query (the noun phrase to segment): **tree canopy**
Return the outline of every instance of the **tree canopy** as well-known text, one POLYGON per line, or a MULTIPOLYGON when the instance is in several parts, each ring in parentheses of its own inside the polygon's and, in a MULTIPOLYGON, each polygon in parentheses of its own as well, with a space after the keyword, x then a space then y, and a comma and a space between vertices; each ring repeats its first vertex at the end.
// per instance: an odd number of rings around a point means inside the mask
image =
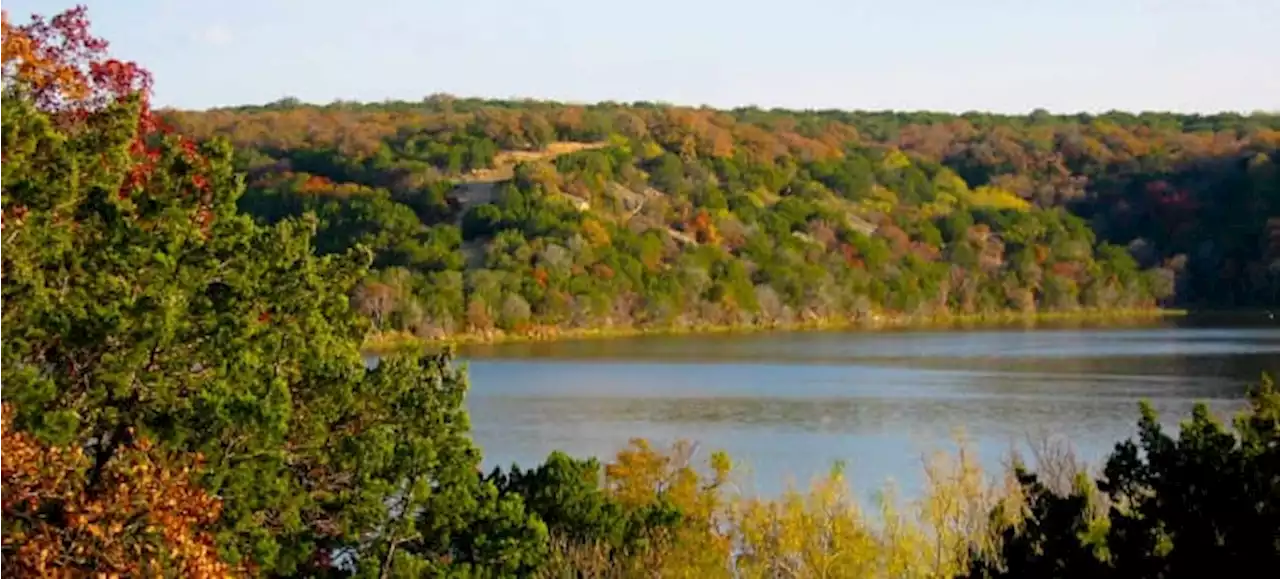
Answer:
POLYGON ((188 533, 210 538, 223 561, 265 575, 326 574, 337 563, 369 575, 389 566, 435 571, 471 567, 513 573, 535 561, 545 526, 524 513, 521 501, 481 479, 463 401, 467 383, 445 354, 391 358, 369 369, 358 351, 368 324, 347 301, 371 260, 360 247, 318 257, 313 242, 315 219, 286 219, 265 227, 236 209, 243 190, 229 143, 217 139, 195 144, 165 130, 149 112, 145 79, 100 84, 102 71, 138 71, 105 56, 105 43, 89 37, 82 8, 22 27, 5 26, 3 297, 3 355, 6 409, 5 512, 5 565, 41 541, 106 533, 97 552, 72 552, 61 568, 68 573, 130 572, 118 558, 138 557, 129 546, 159 543, 148 572, 218 574, 222 568, 206 560, 191 568, 188 533), (218 511, 166 512, 188 484, 198 484, 200 497, 217 497, 218 511), (46 454, 68 462, 64 481, 16 487, 31 473, 58 468, 46 454), (35 451, 9 456, 11 431, 31 434, 35 451), (140 508, 139 516, 182 521, 175 527, 123 523, 140 508), (9 493, 32 486, 21 498, 9 493))
POLYGON ((205 111, 165 111, 163 116, 198 139, 225 136, 238 147, 237 166, 250 174, 243 208, 265 221, 313 211, 320 219, 319 246, 334 253, 364 242, 375 252, 376 283, 392 287, 392 297, 377 300, 379 328, 432 337, 503 330, 786 324, 814 320, 1088 310, 1127 310, 1157 307, 1267 307, 1280 301, 1280 177, 1273 160, 1280 142, 1280 116, 1188 115, 1167 113, 1009 116, 1004 115, 691 108, 643 103, 587 105, 436 97, 417 102, 306 104, 294 101, 205 111))

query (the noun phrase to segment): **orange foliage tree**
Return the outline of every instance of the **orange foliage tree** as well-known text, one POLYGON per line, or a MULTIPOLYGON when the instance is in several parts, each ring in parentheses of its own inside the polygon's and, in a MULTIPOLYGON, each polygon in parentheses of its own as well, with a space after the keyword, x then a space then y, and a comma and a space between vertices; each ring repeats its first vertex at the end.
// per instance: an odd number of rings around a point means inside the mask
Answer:
POLYGON ((720 242, 720 237, 709 213, 704 209, 698 209, 694 216, 688 229, 693 232, 696 240, 700 243, 712 245, 718 245, 720 242))
POLYGON ((12 409, 4 405, 2 426, 3 450, 3 563, 7 573, 30 577, 135 576, 229 577, 242 574, 243 569, 234 569, 218 558, 213 536, 206 529, 219 518, 221 503, 192 482, 192 467, 199 467, 200 459, 186 461, 159 451, 142 439, 124 448, 108 465, 98 484, 92 489, 86 472, 92 463, 80 448, 44 445, 29 434, 12 430, 12 409))

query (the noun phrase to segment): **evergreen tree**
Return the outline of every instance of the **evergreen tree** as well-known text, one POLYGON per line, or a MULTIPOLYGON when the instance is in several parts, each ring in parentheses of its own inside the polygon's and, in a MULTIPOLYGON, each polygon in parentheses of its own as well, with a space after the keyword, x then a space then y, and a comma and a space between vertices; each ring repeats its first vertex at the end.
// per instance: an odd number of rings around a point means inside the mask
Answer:
MULTIPOLYGON (((459 567, 514 574, 536 562, 545 544, 545 527, 524 512, 521 500, 481 480, 463 401, 468 385, 447 354, 394 357, 368 369, 358 349, 369 326, 347 303, 371 259, 363 248, 317 258, 313 245, 314 219, 288 219, 263 227, 235 209, 242 190, 228 143, 215 139, 197 146, 158 127, 147 106, 147 79, 136 67, 104 58, 105 43, 88 36, 82 8, 51 20, 5 29, 3 293, 5 400, 14 410, 14 427, 47 442, 83 450, 88 466, 73 473, 90 499, 106 493, 136 440, 152 440, 160 450, 203 459, 197 480, 224 505, 214 530, 222 557, 266 575, 326 574, 343 565, 368 575, 397 568, 444 571, 459 567)), ((35 507, 37 527, 67 525, 66 500, 35 507)), ((8 547, 26 523, 5 505, 5 563, 20 555, 8 547)), ((77 568, 85 573, 101 570, 90 560, 77 568)))

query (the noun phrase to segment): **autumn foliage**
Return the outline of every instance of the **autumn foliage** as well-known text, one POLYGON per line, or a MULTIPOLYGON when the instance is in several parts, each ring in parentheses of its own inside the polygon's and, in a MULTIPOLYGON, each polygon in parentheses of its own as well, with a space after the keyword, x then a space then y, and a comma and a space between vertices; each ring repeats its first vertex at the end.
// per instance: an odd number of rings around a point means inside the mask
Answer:
POLYGON ((95 478, 90 476, 92 462, 79 448, 45 445, 29 434, 13 430, 11 408, 6 404, 3 411, 3 507, 4 527, 3 557, 6 573, 33 577, 74 577, 173 576, 206 578, 235 576, 239 572, 218 559, 212 536, 206 528, 218 519, 222 505, 192 481, 192 470, 200 468, 199 459, 184 464, 179 458, 157 450, 144 439, 122 449, 95 478))
POLYGON ((720 241, 720 237, 709 213, 705 209, 700 209, 694 215, 688 228, 694 234, 695 238, 699 243, 713 245, 717 245, 720 241))
MULTIPOLYGON (((101 576, 145 576, 226 577, 239 572, 220 561, 209 526, 218 521, 222 505, 197 485, 194 473, 201 468, 200 456, 160 450, 130 430, 116 438, 113 452, 94 456, 81 445, 51 445, 13 427, 13 408, 6 402, 3 421, 3 463, 4 563, 6 572, 21 576, 60 577, 101 576)), ((49 19, 34 15, 28 24, 14 25, 5 11, 2 24, 3 75, 5 106, 5 216, 12 230, 38 209, 60 194, 53 185, 39 180, 31 151, 40 149, 49 165, 67 161, 65 148, 53 148, 48 142, 86 141, 93 144, 83 152, 101 163, 80 167, 80 185, 87 189, 101 176, 115 176, 120 201, 138 194, 174 153, 192 169, 186 184, 202 208, 191 212, 192 220, 206 232, 213 215, 204 199, 208 180, 199 170, 205 163, 194 143, 167 133, 149 109, 150 75, 133 63, 107 57, 107 42, 90 35, 85 7, 76 7, 49 19), (32 143, 36 134, 49 138, 42 148, 32 143), (128 146, 115 151, 112 141, 128 146)), ((26 281, 17 262, 19 233, 37 235, 50 223, 64 231, 76 231, 85 214, 57 213, 41 207, 38 222, 6 236, 6 369, 21 374, 26 364, 13 364, 9 357, 14 301, 8 290, 26 281)), ((18 377, 5 383, 21 398, 18 377)), ((76 378, 83 370, 71 364, 66 370, 76 378)), ((61 210, 76 205, 63 201, 61 210)), ((64 177, 65 168, 52 173, 64 177)))
MULTIPOLYGON (((197 167, 206 163, 197 153, 194 143, 175 135, 151 110, 150 98, 153 82, 151 75, 136 63, 112 58, 107 54, 108 42, 90 34, 86 7, 77 6, 49 19, 34 14, 25 25, 12 25, 7 11, 3 12, 2 66, 5 91, 16 91, 57 122, 64 131, 93 125, 96 114, 115 104, 130 103, 138 108, 138 124, 129 152, 133 160, 133 166, 120 188, 119 194, 123 199, 144 186, 156 169, 161 156, 156 140, 163 135, 178 139, 188 161, 197 167)), ((195 190, 206 191, 207 183, 203 176, 197 174, 194 178, 195 190)))
POLYGON ((1037 509, 1060 511, 1035 482, 987 480, 968 454, 930 464, 926 496, 907 504, 886 500, 870 515, 850 495, 838 468, 808 489, 773 499, 735 494, 727 457, 696 466, 692 444, 662 450, 637 440, 606 467, 556 454, 533 471, 480 476, 465 406, 466 378, 448 353, 387 355, 370 369, 359 348, 372 320, 379 330, 514 332, 553 336, 561 329, 769 323, 791 318, 1149 307, 1175 295, 1172 280, 1192 282, 1194 295, 1221 303, 1276 303, 1280 269, 1257 260, 1264 233, 1277 253, 1275 157, 1280 117, 1116 116, 1024 120, 986 115, 695 110, 677 107, 492 102, 433 97, 424 102, 310 107, 293 103, 168 115, 200 140, 199 146, 167 131, 149 105, 150 76, 134 64, 111 59, 80 8, 17 26, 3 17, 4 277, 3 564, 17 576, 377 576, 944 577, 976 564, 1057 563, 1045 542, 1089 555, 1066 576, 1102 577, 1087 569, 1164 558, 1168 532, 1177 549, 1162 565, 1190 570, 1243 553, 1272 568, 1277 550, 1253 529, 1276 529, 1277 400, 1270 390, 1236 440, 1198 414, 1176 446, 1144 414, 1143 465, 1132 442, 1108 464, 1113 506, 1108 532, 1075 495, 1064 528, 1047 526, 1037 509), (1075 543, 1082 526, 1112 550, 1111 563, 1075 543), (486 199, 467 207, 454 193, 459 184, 486 199), (1110 224, 1105 242, 1089 224, 1110 224), (566 205, 565 191, 591 202, 566 205))
POLYGON ((871 578, 948 577, 965 569, 973 553, 989 553, 996 547, 992 537, 1018 521, 1014 516, 994 520, 987 515, 997 504, 1013 508, 1021 504, 1020 490, 1003 477, 991 477, 979 468, 973 454, 962 449, 956 456, 940 453, 928 460, 926 493, 915 501, 901 501, 887 491, 871 513, 858 503, 840 467, 814 480, 808 488, 794 488, 778 497, 751 496, 738 488, 738 472, 727 455, 714 452, 704 464, 698 464, 698 446, 681 440, 664 449, 637 438, 601 468, 592 461, 576 461, 555 453, 537 471, 514 471, 503 480, 517 492, 527 493, 530 506, 547 520, 552 532, 552 553, 541 577, 866 577, 871 578), (610 532, 619 523, 626 530, 619 536, 610 532))

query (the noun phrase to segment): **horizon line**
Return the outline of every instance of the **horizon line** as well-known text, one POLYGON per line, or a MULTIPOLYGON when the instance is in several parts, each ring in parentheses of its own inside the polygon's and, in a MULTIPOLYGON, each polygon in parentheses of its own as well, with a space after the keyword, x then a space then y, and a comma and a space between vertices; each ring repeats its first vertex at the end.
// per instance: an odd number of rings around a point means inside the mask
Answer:
POLYGON ((763 112, 794 113, 928 114, 960 117, 979 116, 1029 117, 1033 116, 1068 117, 1122 115, 1138 116, 1151 115, 1167 115, 1197 117, 1237 116, 1246 118, 1280 116, 1280 108, 1245 110, 1220 109, 1211 112, 1164 109, 1127 110, 1114 108, 1102 110, 1078 110, 1070 112, 1056 112, 1040 106, 1021 112, 1004 112, 990 109, 986 110, 864 108, 767 106, 760 104, 744 104, 729 106, 706 103, 695 104, 681 103, 664 100, 579 100, 526 96, 461 96, 444 92, 436 92, 417 99, 387 97, 381 100, 365 100, 338 98, 325 102, 311 101, 292 96, 285 96, 263 103, 249 103, 198 107, 160 106, 156 109, 184 112, 207 112, 248 108, 290 107, 335 108, 346 106, 369 107, 383 105, 428 104, 444 100, 487 103, 514 103, 571 106, 588 108, 599 107, 672 108, 734 112, 755 110, 763 112))

